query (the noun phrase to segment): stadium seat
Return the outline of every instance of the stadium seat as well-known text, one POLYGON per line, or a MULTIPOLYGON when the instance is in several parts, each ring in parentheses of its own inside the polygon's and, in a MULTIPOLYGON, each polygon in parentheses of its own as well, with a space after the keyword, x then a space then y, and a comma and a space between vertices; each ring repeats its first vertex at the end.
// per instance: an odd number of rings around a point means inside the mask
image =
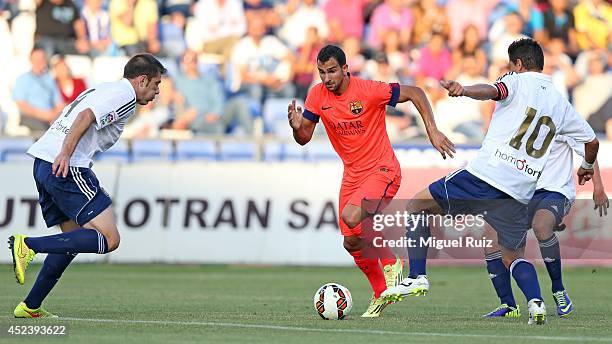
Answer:
MULTIPOLYGON (((294 99, 290 98, 270 98, 264 103, 262 111, 264 122, 266 132, 272 133, 280 137, 290 137, 292 132, 287 122, 287 105, 294 99)), ((301 100, 297 100, 295 105, 304 108, 304 104, 301 100)))
POLYGON ((336 161, 340 160, 340 159, 329 141, 325 140, 326 141, 315 141, 311 142, 306 146, 307 150, 306 156, 307 160, 312 161, 336 161))
POLYGON ((283 161, 301 161, 305 160, 306 154, 306 149, 295 141, 291 140, 291 141, 284 143, 283 161))
POLYGON ((28 137, 22 138, 4 138, 0 139, 0 161, 26 161, 31 159, 26 153, 27 149, 33 144, 34 140, 28 137))
POLYGON ((257 151, 257 145, 252 142, 221 142, 220 147, 220 156, 221 160, 228 161, 248 161, 255 160, 257 151))
POLYGON ((92 80, 94 84, 105 82, 110 82, 120 80, 122 77, 125 64, 128 62, 129 58, 127 57, 119 57, 101 56, 94 59, 93 64, 92 80))
POLYGON ((172 141, 162 140, 132 140, 132 162, 138 162, 156 160, 174 160, 173 146, 172 141))
POLYGON ((218 160, 218 156, 216 147, 215 142, 206 140, 182 140, 176 142, 176 160, 200 160, 213 161, 218 160))
POLYGON ((110 161, 124 163, 130 163, 130 155, 128 143, 126 140, 119 140, 105 152, 96 155, 95 159, 99 161, 110 161))
POLYGON ((77 55, 66 55, 65 58, 66 63, 69 67, 73 76, 78 78, 82 78, 87 81, 91 80, 92 76, 92 62, 91 58, 87 56, 77 55))
POLYGON ((263 151, 263 160, 266 161, 278 161, 282 160, 284 147, 282 142, 275 141, 273 142, 267 142, 264 144, 263 151))

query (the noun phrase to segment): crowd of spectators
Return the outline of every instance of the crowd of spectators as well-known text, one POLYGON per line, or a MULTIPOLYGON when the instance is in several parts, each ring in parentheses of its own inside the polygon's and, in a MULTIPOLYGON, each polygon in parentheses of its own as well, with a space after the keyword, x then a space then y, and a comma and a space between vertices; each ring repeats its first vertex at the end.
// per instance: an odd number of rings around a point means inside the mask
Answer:
MULTIPOLYGON (((286 103, 294 97, 303 102, 310 86, 319 81, 316 69, 316 54, 324 44, 333 43, 344 48, 351 74, 365 78, 416 85, 425 89, 441 127, 457 142, 478 141, 483 137, 494 107, 493 103, 448 98, 438 82, 443 79, 454 79, 467 84, 493 81, 507 71, 507 47, 514 40, 527 36, 537 39, 545 49, 545 73, 550 74, 555 86, 602 137, 612 138, 612 4, 604 0, 239 0, 0 0, 0 64, 11 70, 0 82, 0 133, 7 126, 13 112, 17 114, 19 128, 35 133, 48 127, 64 106, 97 79, 87 72, 75 78, 71 71, 83 67, 86 60, 121 59, 139 52, 149 52, 161 57, 171 71, 162 84, 161 94, 155 102, 141 108, 126 130, 131 137, 157 137, 163 130, 187 132, 194 135, 286 135, 275 122, 286 121, 286 103), (27 72, 14 67, 27 65, 27 72)), ((393 141, 408 140, 424 134, 415 109, 409 103, 388 111, 388 130, 393 141)), ((117 75, 116 71, 101 74, 117 75)))

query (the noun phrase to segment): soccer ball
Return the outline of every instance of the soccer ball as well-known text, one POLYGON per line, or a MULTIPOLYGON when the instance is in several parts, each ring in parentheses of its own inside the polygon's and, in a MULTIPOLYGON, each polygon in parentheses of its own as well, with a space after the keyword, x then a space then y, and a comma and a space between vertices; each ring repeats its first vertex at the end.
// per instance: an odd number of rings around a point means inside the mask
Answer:
POLYGON ((337 320, 345 318, 350 313, 352 306, 352 298, 349 290, 345 287, 337 283, 328 283, 318 289, 314 296, 314 306, 316 311, 323 319, 330 320, 337 320))

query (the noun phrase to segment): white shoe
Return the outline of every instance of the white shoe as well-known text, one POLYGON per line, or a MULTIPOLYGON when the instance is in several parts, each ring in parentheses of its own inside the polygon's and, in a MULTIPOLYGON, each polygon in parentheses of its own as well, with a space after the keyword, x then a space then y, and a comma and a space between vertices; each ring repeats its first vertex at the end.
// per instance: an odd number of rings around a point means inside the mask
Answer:
POLYGON ((382 293, 381 297, 386 299, 387 301, 394 302, 403 300, 404 297, 409 296, 417 296, 426 295, 429 290, 429 284, 428 279, 426 275, 420 275, 416 278, 411 278, 409 277, 402 280, 397 286, 389 288, 382 293))
POLYGON ((542 325, 546 323, 546 310, 543 300, 533 299, 528 302, 529 315, 529 319, 528 323, 529 325, 533 324, 542 325))

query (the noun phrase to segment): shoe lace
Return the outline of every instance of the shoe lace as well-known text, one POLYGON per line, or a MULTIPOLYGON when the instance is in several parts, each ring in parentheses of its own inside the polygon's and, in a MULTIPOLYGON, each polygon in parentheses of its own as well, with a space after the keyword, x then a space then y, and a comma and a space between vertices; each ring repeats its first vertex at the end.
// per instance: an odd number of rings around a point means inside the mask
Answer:
POLYGON ((34 256, 32 255, 28 252, 28 254, 25 259, 25 268, 27 269, 32 260, 33 260, 34 256))
POLYGON ((566 300, 564 291, 558 291, 557 293, 556 291, 553 295, 557 303, 560 307, 565 307, 567 304, 567 300, 566 300))

